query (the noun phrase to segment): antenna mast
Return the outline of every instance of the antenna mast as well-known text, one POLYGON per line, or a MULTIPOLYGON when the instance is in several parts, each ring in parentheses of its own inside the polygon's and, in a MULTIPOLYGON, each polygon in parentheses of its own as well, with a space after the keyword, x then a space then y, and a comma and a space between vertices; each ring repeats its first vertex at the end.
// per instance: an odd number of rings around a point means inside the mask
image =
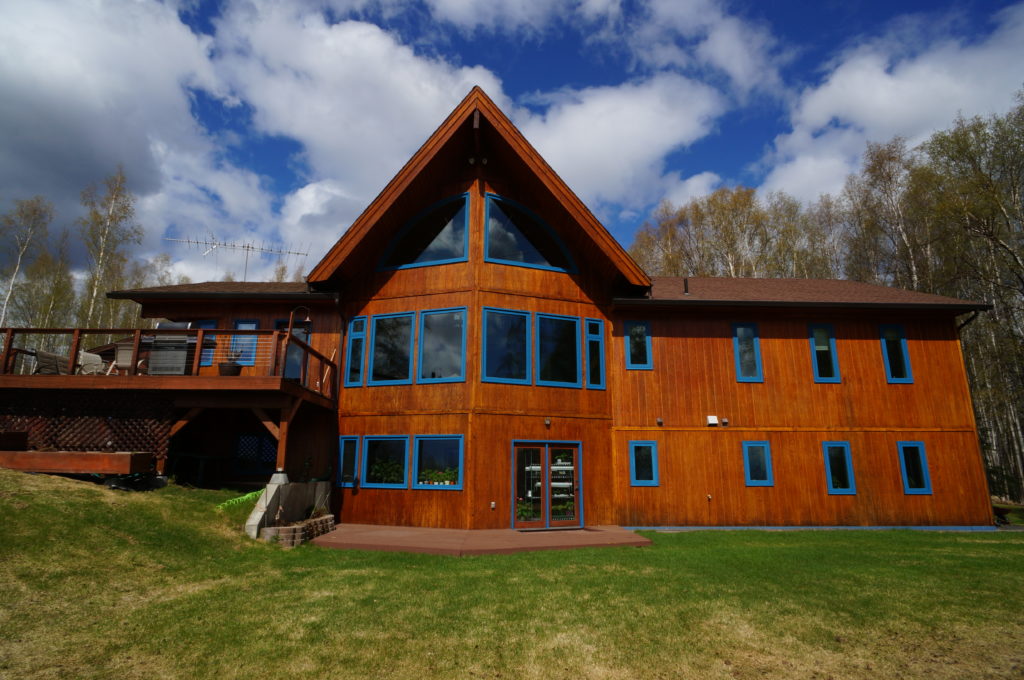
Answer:
POLYGON ((188 239, 164 238, 165 241, 183 243, 190 248, 204 248, 203 257, 218 249, 239 250, 245 252, 245 261, 243 275, 243 282, 246 281, 248 261, 250 253, 278 255, 294 255, 304 257, 308 257, 308 252, 303 252, 282 248, 268 247, 262 243, 258 247, 253 241, 240 243, 224 241, 212 237, 208 239, 188 239))

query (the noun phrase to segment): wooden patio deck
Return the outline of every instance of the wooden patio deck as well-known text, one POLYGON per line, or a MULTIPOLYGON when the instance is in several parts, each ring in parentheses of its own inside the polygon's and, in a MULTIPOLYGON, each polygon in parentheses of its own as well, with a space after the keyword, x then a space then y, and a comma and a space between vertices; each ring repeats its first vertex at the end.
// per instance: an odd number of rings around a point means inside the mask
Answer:
POLYGON ((641 547, 651 545, 650 540, 618 526, 596 526, 567 530, 537 531, 518 531, 510 529, 482 530, 470 530, 349 524, 342 524, 330 532, 312 540, 313 544, 328 548, 422 553, 457 556, 495 554, 509 554, 528 551, 549 550, 561 550, 589 547, 641 547))

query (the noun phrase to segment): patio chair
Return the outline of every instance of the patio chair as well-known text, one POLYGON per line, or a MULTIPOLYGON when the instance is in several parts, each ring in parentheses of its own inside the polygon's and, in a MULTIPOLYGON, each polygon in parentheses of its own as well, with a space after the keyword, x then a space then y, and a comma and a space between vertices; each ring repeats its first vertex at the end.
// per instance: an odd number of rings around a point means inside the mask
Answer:
POLYGON ((76 369, 76 373, 80 375, 102 375, 105 371, 105 365, 102 358, 99 354, 83 351, 79 351, 76 369))
POLYGON ((68 359, 67 357, 40 350, 35 350, 34 353, 36 364, 32 374, 45 375, 68 375, 68 359))

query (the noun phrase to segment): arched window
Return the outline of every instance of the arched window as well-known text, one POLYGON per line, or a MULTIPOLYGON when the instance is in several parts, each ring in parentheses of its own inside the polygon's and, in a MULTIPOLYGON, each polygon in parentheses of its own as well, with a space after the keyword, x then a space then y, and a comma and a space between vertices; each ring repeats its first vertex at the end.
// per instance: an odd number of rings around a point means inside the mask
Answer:
POLYGON ((565 272, 570 272, 575 269, 571 259, 557 235, 537 216, 519 203, 493 194, 487 194, 487 205, 485 261, 565 272))
POLYGON ((380 265, 382 269, 391 269, 426 266, 466 261, 468 249, 468 212, 467 207, 468 195, 464 194, 437 203, 418 215, 404 226, 383 258, 380 265))

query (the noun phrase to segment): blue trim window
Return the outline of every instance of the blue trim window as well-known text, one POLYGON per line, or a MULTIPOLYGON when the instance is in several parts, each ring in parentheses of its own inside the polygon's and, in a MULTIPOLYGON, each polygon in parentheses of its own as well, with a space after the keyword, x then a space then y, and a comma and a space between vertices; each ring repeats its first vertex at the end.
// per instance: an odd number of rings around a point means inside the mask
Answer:
POLYGON ((483 312, 483 342, 482 381, 516 384, 530 384, 530 368, 531 364, 530 347, 531 327, 529 312, 489 308, 484 307, 483 312))
POLYGON ((485 234, 485 261, 502 264, 571 273, 575 273, 575 267, 566 249, 556 233, 538 216, 520 203, 489 193, 486 195, 485 234))
MULTIPOLYGON (((201 349, 200 366, 211 366, 213 362, 217 336, 204 334, 203 346, 201 349)), ((201 320, 192 322, 191 328, 207 330, 216 328, 217 324, 216 320, 201 320)))
POLYGON ((399 269, 437 265, 468 261, 468 193, 440 201, 416 216, 403 227, 379 264, 381 269, 399 269))
POLYGON ((413 331, 414 312, 377 315, 372 318, 369 359, 368 378, 368 385, 387 385, 408 384, 412 383, 413 331))
POLYGON ((436 383, 461 382, 465 380, 466 308, 457 308, 425 311, 420 313, 418 361, 418 383, 436 383))
POLYGON ((579 331, 579 318, 536 313, 536 384, 540 385, 577 388, 581 387, 581 365, 579 331))
POLYGON ((349 324, 348 335, 348 345, 346 354, 345 377, 344 383, 346 387, 357 387, 362 385, 363 377, 363 367, 366 341, 366 326, 367 320, 365 316, 359 316, 352 319, 349 324))
POLYGON ((358 483, 357 473, 358 467, 357 462, 359 446, 359 437, 355 436, 339 436, 339 458, 338 467, 337 486, 342 487, 355 487, 358 483))
POLYGON ((824 441, 823 448, 826 479, 829 495, 856 495, 856 489, 849 443, 844 441, 824 441))
POLYGON ((408 436, 365 436, 363 443, 361 486, 365 488, 407 488, 408 450, 408 436))
POLYGON ((888 383, 899 383, 906 384, 913 383, 913 379, 904 329, 901 325, 889 324, 880 326, 880 343, 888 383))
MULTIPOLYGON (((258 336, 252 335, 246 335, 244 336, 232 336, 231 347, 231 351, 238 354, 236 363, 246 366, 251 366, 255 365, 258 336)), ((258 329, 258 320, 234 320, 234 328, 238 330, 254 330, 258 329)))
POLYGON ((587 389, 605 389, 605 363, 604 340, 604 321, 595 319, 584 319, 586 334, 587 389))
POLYGON ((629 447, 630 481, 632 486, 646 486, 655 487, 660 485, 659 480, 657 441, 629 441, 629 447))
POLYGON ((742 445, 744 461, 745 482, 747 486, 774 486, 770 446, 769 441, 743 441, 742 445))
POLYGON ((627 321, 624 325, 625 357, 627 369, 636 370, 653 370, 653 362, 650 323, 646 321, 627 321))
POLYGON ((758 329, 756 324, 750 323, 737 323, 732 325, 733 335, 734 356, 737 382, 763 382, 763 377, 758 329))
POLYGON ((899 441, 897 444, 904 490, 905 494, 912 495, 932 495, 932 489, 924 443, 919 441, 899 441))
POLYGON ((463 486, 463 435, 415 435, 414 440, 413 469, 413 489, 450 490, 461 490, 463 486))
POLYGON ((818 383, 841 383, 833 326, 829 324, 811 324, 809 328, 809 334, 814 381, 818 383))

